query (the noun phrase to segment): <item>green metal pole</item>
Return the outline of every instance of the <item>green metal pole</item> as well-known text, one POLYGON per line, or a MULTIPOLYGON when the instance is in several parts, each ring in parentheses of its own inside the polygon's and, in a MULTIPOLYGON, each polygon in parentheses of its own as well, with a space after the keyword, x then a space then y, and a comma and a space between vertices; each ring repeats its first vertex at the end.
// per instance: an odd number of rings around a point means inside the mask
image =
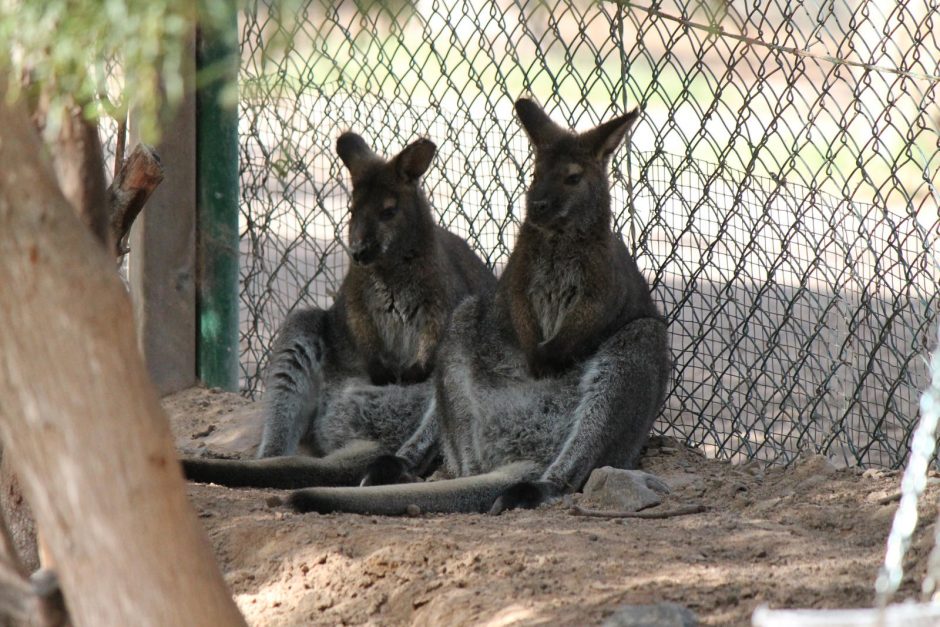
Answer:
POLYGON ((237 12, 234 1, 222 0, 230 9, 221 21, 218 17, 218 2, 213 17, 204 21, 197 39, 197 166, 197 245, 198 265, 197 312, 198 319, 197 358, 197 374, 206 385, 236 391, 238 387, 238 228, 239 207, 237 107, 232 96, 236 90, 239 59, 237 40, 237 12))

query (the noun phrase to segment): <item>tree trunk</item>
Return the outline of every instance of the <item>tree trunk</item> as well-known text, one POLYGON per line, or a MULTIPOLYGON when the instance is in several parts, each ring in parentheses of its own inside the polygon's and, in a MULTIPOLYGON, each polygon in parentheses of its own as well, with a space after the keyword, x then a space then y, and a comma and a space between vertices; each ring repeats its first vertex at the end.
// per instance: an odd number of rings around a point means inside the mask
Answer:
POLYGON ((57 175, 60 189, 82 221, 107 249, 111 248, 107 195, 103 154, 97 123, 87 120, 80 107, 73 107, 64 114, 57 139, 52 150, 53 168, 57 175))
POLYGON ((244 625, 215 563, 207 539, 189 504, 167 423, 138 352, 129 300, 113 269, 113 259, 81 224, 60 191, 50 165, 41 160, 41 146, 26 114, 0 90, 0 214, 0 437, 54 560, 72 619, 76 625, 244 625))

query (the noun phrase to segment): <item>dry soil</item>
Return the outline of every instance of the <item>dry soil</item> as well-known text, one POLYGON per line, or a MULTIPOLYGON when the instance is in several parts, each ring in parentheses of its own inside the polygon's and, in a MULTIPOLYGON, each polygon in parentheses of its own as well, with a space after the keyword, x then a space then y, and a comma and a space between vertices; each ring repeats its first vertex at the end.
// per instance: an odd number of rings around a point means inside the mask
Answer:
MULTIPOLYGON (((715 461, 668 438, 653 438, 641 466, 669 482, 673 492, 653 511, 702 504, 707 512, 659 520, 608 520, 573 515, 564 502, 532 511, 513 511, 500 515, 427 515, 399 518, 346 515, 297 514, 272 503, 276 490, 232 489, 214 485, 190 485, 190 495, 241 610, 252 625, 598 625, 620 605, 670 601, 688 606, 704 625, 744 625, 757 606, 826 608, 867 606, 872 603, 874 581, 897 502, 899 472, 835 468, 820 456, 807 457, 787 470, 715 461)), ((185 454, 249 456, 258 439, 258 407, 233 394, 196 388, 165 398, 179 448, 185 454)), ((915 596, 922 580, 938 501, 937 479, 932 479, 920 506, 921 522, 906 565, 902 596, 915 596)))

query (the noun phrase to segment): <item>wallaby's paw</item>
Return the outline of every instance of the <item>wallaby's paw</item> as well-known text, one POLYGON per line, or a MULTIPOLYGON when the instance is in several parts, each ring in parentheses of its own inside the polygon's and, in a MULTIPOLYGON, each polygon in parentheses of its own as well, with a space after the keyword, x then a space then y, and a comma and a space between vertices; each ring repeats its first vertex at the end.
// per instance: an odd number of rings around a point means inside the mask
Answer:
POLYGON ((220 468, 224 468, 227 460, 219 460, 210 458, 184 457, 180 461, 185 478, 189 481, 200 483, 209 483, 218 482, 224 471, 220 472, 220 468))
POLYGON ((392 455, 382 455, 370 464, 360 484, 362 486, 384 485, 417 482, 418 478, 411 471, 409 463, 402 458, 392 455))
POLYGON ((533 509, 543 504, 552 502, 560 498, 563 493, 554 483, 547 481, 523 481, 515 484, 507 489, 498 497, 489 511, 490 515, 497 515, 509 509, 533 509))
POLYGON ((433 369, 433 364, 425 364, 417 363, 412 365, 400 374, 400 383, 404 385, 409 385, 423 382, 428 380, 433 369))
POLYGON ((179 460, 185 478, 190 481, 196 481, 197 479, 199 467, 199 461, 191 458, 182 458, 179 460))
POLYGON ((292 492, 286 499, 286 505, 290 508, 299 513, 314 513, 327 514, 336 511, 334 507, 327 501, 318 497, 317 490, 313 489, 304 489, 292 492))
POLYGON ((529 361, 529 369, 533 378, 540 379, 557 376, 566 372, 572 365, 572 360, 552 349, 551 346, 543 342, 536 346, 535 350, 529 361))

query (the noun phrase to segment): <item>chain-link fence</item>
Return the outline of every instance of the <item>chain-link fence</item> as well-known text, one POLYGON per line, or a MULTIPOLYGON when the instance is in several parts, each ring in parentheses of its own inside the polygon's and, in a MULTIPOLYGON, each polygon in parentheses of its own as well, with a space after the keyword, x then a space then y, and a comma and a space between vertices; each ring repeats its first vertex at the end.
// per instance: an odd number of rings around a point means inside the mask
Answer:
POLYGON ((344 228, 349 180, 332 148, 337 135, 350 128, 364 135, 379 153, 391 154, 421 135, 436 141, 440 151, 425 183, 442 223, 461 235, 499 272, 515 240, 530 163, 528 142, 512 116, 512 101, 529 91, 558 119, 582 129, 639 104, 645 109, 630 143, 612 162, 615 223, 634 252, 671 324, 675 382, 657 428, 721 457, 787 462, 801 451, 820 451, 844 463, 897 467, 903 463, 927 370, 922 358, 937 320, 938 173, 940 169, 939 22, 935 0, 882 3, 860 0, 807 3, 795 0, 621 2, 420 0, 417 4, 314 0, 299 12, 283 16, 266 3, 256 2, 241 18, 242 65, 240 114, 242 221, 241 356, 243 392, 255 397, 273 335, 289 310, 305 305, 328 306, 345 270, 344 228))

